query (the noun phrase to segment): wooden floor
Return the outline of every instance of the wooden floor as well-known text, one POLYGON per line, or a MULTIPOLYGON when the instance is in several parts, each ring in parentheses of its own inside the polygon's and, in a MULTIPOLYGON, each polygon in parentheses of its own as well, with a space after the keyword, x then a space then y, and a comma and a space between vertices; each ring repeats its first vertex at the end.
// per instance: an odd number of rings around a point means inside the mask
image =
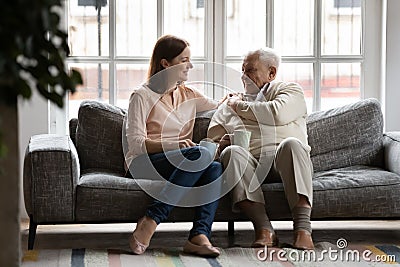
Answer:
MULTIPOLYGON (((34 249, 88 248, 107 249, 128 249, 127 241, 136 224, 76 224, 74 225, 39 225, 37 231, 34 249)), ((335 244, 339 238, 345 238, 349 244, 393 244, 400 245, 400 221, 377 221, 312 221, 314 243, 329 242, 335 244)), ((214 245, 224 248, 236 246, 245 247, 249 247, 254 237, 251 223, 247 222, 235 222, 235 238, 229 238, 227 232, 227 223, 220 223, 216 222, 213 226, 213 232, 212 241, 214 245)), ((192 223, 164 223, 159 225, 155 234, 152 239, 150 247, 182 247, 187 237, 192 223)), ((278 235, 280 243, 292 243, 292 222, 288 221, 273 221, 272 223, 278 235)), ((27 249, 28 221, 21 222, 21 243, 22 249, 27 249)))

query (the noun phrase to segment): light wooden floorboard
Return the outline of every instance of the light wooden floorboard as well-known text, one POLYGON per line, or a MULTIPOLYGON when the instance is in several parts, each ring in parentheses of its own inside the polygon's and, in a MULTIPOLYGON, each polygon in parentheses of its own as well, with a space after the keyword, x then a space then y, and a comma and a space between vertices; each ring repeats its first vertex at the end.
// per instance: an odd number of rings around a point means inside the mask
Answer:
MULTIPOLYGON (((37 231, 35 245, 35 249, 68 248, 89 248, 128 249, 128 239, 136 224, 74 224, 72 225, 39 225, 37 231)), ((392 220, 388 221, 378 220, 365 220, 361 221, 312 221, 314 243, 329 242, 335 244, 339 238, 345 238, 349 244, 395 244, 400 245, 400 220, 392 220)), ((216 222, 213 226, 213 232, 212 241, 214 245, 225 248, 234 246, 249 247, 253 240, 254 236, 250 222, 235 222, 235 234, 234 238, 229 238, 227 234, 227 223, 216 222)), ((187 238, 188 234, 191 227, 191 223, 161 223, 158 228, 152 239, 150 247, 182 247, 187 238)), ((292 221, 273 221, 272 223, 281 243, 292 243, 292 221)), ((21 224, 21 235, 22 249, 27 249, 27 240, 29 225, 28 221, 23 220, 21 224)))

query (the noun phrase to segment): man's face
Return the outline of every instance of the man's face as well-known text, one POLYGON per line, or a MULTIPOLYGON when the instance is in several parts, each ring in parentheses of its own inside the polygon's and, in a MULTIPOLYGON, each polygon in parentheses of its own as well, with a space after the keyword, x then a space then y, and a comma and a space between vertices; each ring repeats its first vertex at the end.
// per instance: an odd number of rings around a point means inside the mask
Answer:
POLYGON ((254 94, 258 93, 261 88, 267 83, 273 80, 270 75, 271 69, 264 64, 260 61, 258 55, 253 54, 248 56, 243 60, 242 69, 242 79, 245 89, 245 93, 250 94, 254 94))

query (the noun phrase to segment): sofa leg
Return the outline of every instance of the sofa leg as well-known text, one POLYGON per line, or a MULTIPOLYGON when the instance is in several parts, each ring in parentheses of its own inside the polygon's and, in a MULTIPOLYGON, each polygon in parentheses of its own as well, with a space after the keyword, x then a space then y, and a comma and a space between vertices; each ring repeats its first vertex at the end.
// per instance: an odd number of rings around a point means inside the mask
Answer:
POLYGON ((37 228, 37 224, 33 221, 32 216, 30 216, 29 228, 28 245, 28 250, 33 250, 34 244, 36 233, 37 228))
POLYGON ((228 235, 229 237, 233 237, 234 235, 234 221, 228 221, 228 235))

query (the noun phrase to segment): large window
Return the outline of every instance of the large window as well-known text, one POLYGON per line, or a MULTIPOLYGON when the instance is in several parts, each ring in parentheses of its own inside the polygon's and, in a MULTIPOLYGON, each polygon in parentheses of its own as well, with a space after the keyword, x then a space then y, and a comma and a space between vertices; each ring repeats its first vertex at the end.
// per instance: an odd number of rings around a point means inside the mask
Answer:
POLYGON ((245 51, 255 47, 270 46, 278 50, 282 56, 283 63, 278 73, 278 79, 298 82, 304 89, 309 112, 332 108, 361 99, 363 89, 360 82, 364 58, 363 45, 363 9, 359 1, 309 0, 285 0, 273 1, 253 0, 237 1, 227 1, 227 10, 231 4, 235 11, 232 17, 226 16, 226 53, 224 57, 224 62, 240 69, 241 56, 245 51))
POLYGON ((365 96, 363 78, 365 71, 364 35, 365 31, 364 18, 366 1, 358 0, 339 1, 335 0, 131 0, 68 0, 66 4, 69 38, 72 54, 68 61, 69 67, 80 70, 84 79, 84 83, 75 94, 69 96, 68 118, 76 117, 79 104, 85 99, 95 99, 127 108, 130 92, 145 80, 152 49, 158 37, 164 34, 173 34, 185 38, 190 42, 192 50, 192 59, 195 67, 190 74, 190 79, 198 89, 211 97, 219 98, 226 92, 214 84, 227 83, 241 91, 240 77, 241 63, 244 54, 249 50, 267 46, 273 47, 281 53, 283 62, 278 73, 278 79, 297 82, 304 88, 309 112, 327 109, 355 101, 365 96), (209 64, 216 61, 219 65, 209 64), (209 81, 204 83, 192 81, 209 81))

